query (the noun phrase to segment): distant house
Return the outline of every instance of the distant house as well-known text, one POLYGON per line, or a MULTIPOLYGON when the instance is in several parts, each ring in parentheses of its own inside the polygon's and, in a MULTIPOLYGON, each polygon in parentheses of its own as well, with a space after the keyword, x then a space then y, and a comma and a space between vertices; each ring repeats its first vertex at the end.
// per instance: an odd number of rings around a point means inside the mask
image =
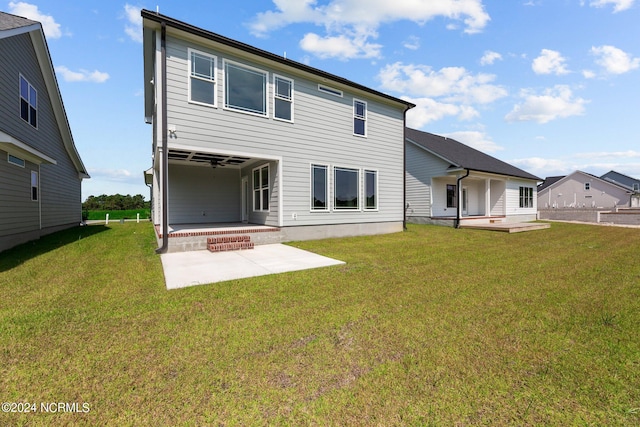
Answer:
POLYGON ((180 224, 211 226, 228 223, 241 223, 278 228, 286 241, 336 236, 385 233, 402 230, 404 216, 403 181, 403 150, 405 113, 413 104, 325 72, 154 12, 143 10, 145 106, 146 121, 153 126, 153 164, 144 177, 152 188, 152 215, 162 240, 160 251, 168 244, 168 234, 180 224))
POLYGON ((566 176, 548 178, 538 189, 539 208, 599 208, 630 207, 634 192, 632 188, 622 185, 604 177, 600 177, 581 171, 576 171, 566 176))
POLYGON ((612 170, 608 172, 601 176, 602 179, 615 183, 633 191, 630 200, 630 207, 640 207, 640 179, 634 178, 612 170))
POLYGON ((52 232, 77 225, 81 222, 81 180, 89 177, 76 149, 67 119, 42 27, 39 22, 0 12, 0 51, 2 58, 0 69, 0 251, 52 232))
POLYGON ((518 222, 535 220, 537 209, 537 184, 541 179, 527 172, 463 144, 453 139, 411 129, 406 129, 406 213, 408 222, 429 223, 458 226, 463 223, 518 222))

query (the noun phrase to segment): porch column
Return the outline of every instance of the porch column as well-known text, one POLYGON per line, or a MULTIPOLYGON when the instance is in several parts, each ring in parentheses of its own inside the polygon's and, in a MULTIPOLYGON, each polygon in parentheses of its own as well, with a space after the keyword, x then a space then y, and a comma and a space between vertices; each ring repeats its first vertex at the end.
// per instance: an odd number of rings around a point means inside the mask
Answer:
POLYGON ((485 181, 485 216, 491 216, 492 212, 491 211, 491 179, 487 178, 485 181))

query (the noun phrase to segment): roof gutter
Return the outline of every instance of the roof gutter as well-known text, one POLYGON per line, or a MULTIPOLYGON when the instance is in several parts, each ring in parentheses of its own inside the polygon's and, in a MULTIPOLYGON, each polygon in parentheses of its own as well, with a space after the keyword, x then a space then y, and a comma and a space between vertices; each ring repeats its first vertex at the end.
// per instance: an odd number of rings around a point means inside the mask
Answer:
POLYGON ((154 251, 158 254, 166 253, 168 249, 168 145, 167 136, 168 132, 167 125, 167 98, 166 93, 167 89, 166 76, 166 23, 162 20, 161 25, 161 92, 161 129, 162 139, 161 162, 160 170, 161 176, 161 195, 162 223, 162 245, 154 251))
POLYGON ((466 169, 466 174, 463 176, 458 177, 456 186, 457 192, 457 205, 455 227, 456 229, 461 227, 460 226, 461 213, 462 205, 461 200, 462 190, 460 186, 461 181, 465 178, 469 176, 470 172, 470 169, 466 169))

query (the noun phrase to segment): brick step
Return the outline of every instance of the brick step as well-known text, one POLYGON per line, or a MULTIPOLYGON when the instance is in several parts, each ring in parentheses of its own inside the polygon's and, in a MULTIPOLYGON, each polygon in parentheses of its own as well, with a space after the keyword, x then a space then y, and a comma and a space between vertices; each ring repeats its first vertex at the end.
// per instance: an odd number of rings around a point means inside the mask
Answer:
POLYGON ((254 249, 254 242, 232 242, 230 243, 211 243, 207 245, 208 250, 212 252, 230 251, 237 250, 254 249))
POLYGON ((249 235, 232 235, 228 236, 211 237, 207 238, 207 244, 218 244, 231 243, 246 242, 250 242, 251 238, 249 235))

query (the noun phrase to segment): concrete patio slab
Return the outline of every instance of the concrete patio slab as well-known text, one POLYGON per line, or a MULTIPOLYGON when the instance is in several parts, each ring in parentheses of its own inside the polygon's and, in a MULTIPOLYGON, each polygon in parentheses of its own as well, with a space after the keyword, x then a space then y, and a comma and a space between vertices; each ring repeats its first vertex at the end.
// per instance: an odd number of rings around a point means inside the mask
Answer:
POLYGON ((344 262, 282 244, 257 245, 253 250, 245 250, 213 253, 206 251, 179 252, 162 254, 161 257, 167 289, 176 289, 191 286, 265 275, 344 264, 344 262))

